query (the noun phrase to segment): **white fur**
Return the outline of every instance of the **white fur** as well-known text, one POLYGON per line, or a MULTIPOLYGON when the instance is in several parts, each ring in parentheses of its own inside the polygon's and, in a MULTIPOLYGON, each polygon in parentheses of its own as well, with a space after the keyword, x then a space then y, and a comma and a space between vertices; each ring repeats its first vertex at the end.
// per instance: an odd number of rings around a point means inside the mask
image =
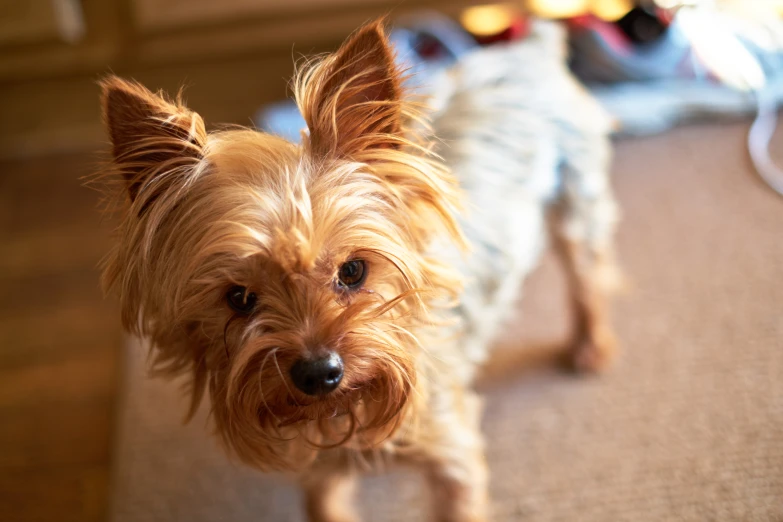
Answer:
POLYGON ((561 26, 548 22, 535 22, 530 36, 523 41, 476 50, 461 60, 458 65, 432 81, 426 88, 432 109, 434 132, 441 142, 438 150, 459 180, 467 197, 467 211, 460 221, 473 248, 468 256, 439 246, 432 253, 453 262, 466 278, 466 286, 457 312, 460 325, 458 336, 459 353, 463 358, 461 379, 470 380, 476 365, 485 360, 488 348, 518 296, 523 279, 534 269, 547 242, 546 207, 562 198, 567 213, 561 225, 566 236, 596 249, 609 245, 618 215, 608 180, 610 119, 569 72, 565 63, 565 35, 561 26))

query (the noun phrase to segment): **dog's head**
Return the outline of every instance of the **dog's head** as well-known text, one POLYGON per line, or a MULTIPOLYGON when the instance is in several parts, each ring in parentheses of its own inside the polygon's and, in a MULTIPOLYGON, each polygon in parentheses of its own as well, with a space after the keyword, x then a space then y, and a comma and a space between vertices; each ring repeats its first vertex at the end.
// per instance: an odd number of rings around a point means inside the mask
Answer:
POLYGON ((435 236, 461 241, 452 210, 456 202, 456 188, 445 168, 403 123, 419 119, 402 97, 401 80, 380 23, 363 27, 334 54, 307 66, 296 76, 295 97, 309 128, 301 145, 248 129, 207 133, 199 115, 138 85, 112 77, 102 82, 105 117, 112 143, 114 177, 120 180, 125 201, 118 241, 105 268, 105 284, 119 294, 125 327, 153 342, 155 370, 168 375, 187 374, 191 377, 194 410, 208 388, 215 422, 224 442, 246 462, 264 469, 295 469, 308 463, 320 448, 342 444, 370 448, 397 429, 414 396, 418 350, 416 332, 427 320, 429 308, 455 292, 458 283, 450 269, 427 254, 435 236))

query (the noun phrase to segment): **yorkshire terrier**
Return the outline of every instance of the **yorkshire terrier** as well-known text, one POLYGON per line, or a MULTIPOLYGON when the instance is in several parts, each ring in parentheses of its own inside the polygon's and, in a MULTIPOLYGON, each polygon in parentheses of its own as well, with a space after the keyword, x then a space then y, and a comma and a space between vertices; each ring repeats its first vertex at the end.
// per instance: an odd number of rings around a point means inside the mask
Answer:
MULTIPOLYGON (((534 267, 549 236, 557 246, 566 267, 576 321, 571 357, 578 370, 594 371, 608 363, 615 344, 606 311, 614 273, 612 242, 616 211, 607 176, 609 153, 606 119, 556 56, 542 68, 543 57, 521 45, 493 48, 470 56, 438 81, 429 98, 431 124, 424 115, 425 107, 408 96, 381 22, 357 30, 335 53, 302 66, 293 82, 294 97, 308 126, 299 145, 253 130, 239 128, 207 133, 202 118, 181 103, 114 76, 102 81, 104 115, 114 156, 106 174, 121 182, 124 203, 117 244, 106 261, 104 284, 119 295, 124 327, 150 340, 155 371, 170 376, 188 374, 192 392, 191 415, 208 390, 215 429, 228 450, 256 469, 292 472, 303 488, 310 521, 341 522, 358 520, 349 497, 356 477, 379 457, 420 466, 431 485, 435 520, 457 522, 488 520, 488 475, 479 423, 481 402, 472 388, 473 377, 512 307, 523 279, 534 267)), ((540 26, 535 34, 553 54, 564 53, 556 28, 540 26)))

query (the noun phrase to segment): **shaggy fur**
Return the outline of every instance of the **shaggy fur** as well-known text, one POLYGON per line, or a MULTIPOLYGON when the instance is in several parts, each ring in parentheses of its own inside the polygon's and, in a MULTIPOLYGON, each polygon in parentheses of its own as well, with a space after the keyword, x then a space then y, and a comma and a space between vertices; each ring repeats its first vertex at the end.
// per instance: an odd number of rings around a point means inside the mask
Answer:
MULTIPOLYGON (((545 211, 560 207, 562 248, 571 280, 577 317, 575 360, 582 369, 595 369, 604 364, 613 345, 603 311, 606 286, 599 267, 611 267, 612 200, 606 181, 607 144, 604 129, 573 126, 570 111, 550 112, 554 105, 510 88, 515 80, 503 79, 531 56, 511 50, 498 51, 496 76, 473 75, 476 57, 440 80, 445 84, 433 98, 435 125, 444 142, 435 141, 418 108, 403 93, 401 77, 380 23, 364 26, 334 54, 305 66, 295 79, 295 97, 309 128, 300 146, 253 130, 235 129, 207 134, 202 119, 183 105, 113 76, 102 82, 105 118, 113 146, 113 162, 106 174, 124 187, 116 196, 124 201, 118 241, 105 266, 104 283, 120 297, 124 327, 153 343, 153 367, 158 374, 191 376, 192 413, 208 392, 215 428, 226 448, 254 467, 295 473, 305 491, 310 520, 334 522, 356 520, 348 499, 356 473, 391 458, 420 466, 431 483, 437 521, 478 521, 487 519, 487 473, 479 428, 480 402, 469 385, 525 275, 530 271, 545 241, 545 211), (334 392, 317 396, 303 394, 292 382, 291 369, 298 360, 327 351, 340 354, 345 374, 334 392), (338 284, 341 265, 353 260, 364 261, 368 276, 359 288, 338 284), (236 312, 226 300, 236 287, 255 302, 248 313, 236 312), (571 169, 561 183, 557 173, 561 162, 571 169), (465 253, 466 234, 475 247, 465 253)), ((565 94, 579 91, 561 64, 547 73, 538 91, 554 79, 565 94)), ((524 80, 537 85, 532 71, 524 80)))

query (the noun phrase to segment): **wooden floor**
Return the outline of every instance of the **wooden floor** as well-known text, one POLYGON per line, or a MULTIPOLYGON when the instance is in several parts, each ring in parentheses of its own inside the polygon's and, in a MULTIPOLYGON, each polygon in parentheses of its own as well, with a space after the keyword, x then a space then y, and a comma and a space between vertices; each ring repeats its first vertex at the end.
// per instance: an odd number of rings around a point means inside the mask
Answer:
MULTIPOLYGON (((109 249, 112 225, 101 218, 98 192, 84 187, 83 177, 94 172, 102 157, 96 151, 52 156, 65 143, 71 149, 91 151, 107 143, 100 122, 96 75, 23 83, 0 84, 0 115, 27 114, 26 118, 0 117, 0 159, 0 170, 0 522, 92 522, 106 519, 117 393, 121 374, 120 360, 122 337, 116 303, 105 299, 99 287, 99 262, 109 249)), ((286 80, 294 69, 289 49, 282 53, 192 64, 187 66, 127 71, 122 75, 140 80, 150 88, 176 92, 183 84, 188 85, 188 105, 203 115, 210 126, 219 123, 248 124, 258 107, 286 95, 286 80)))
POLYGON ((121 335, 115 304, 104 299, 99 287, 97 264, 108 248, 111 225, 100 218, 97 193, 84 187, 80 178, 93 170, 96 158, 92 153, 13 162, 0 163, 0 521, 96 521, 105 519, 115 410, 114 405, 118 384, 121 335))

